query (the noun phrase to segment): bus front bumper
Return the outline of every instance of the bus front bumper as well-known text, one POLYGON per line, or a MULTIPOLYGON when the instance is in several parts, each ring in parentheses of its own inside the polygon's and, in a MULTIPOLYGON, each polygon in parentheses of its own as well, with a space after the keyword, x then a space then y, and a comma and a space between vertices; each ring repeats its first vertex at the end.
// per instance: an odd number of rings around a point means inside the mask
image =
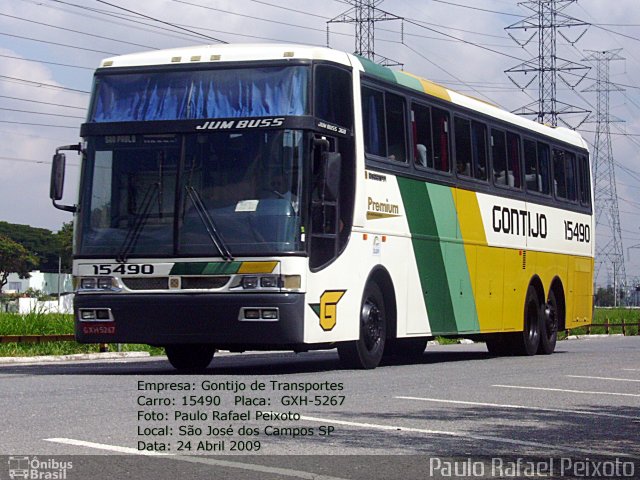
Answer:
POLYGON ((142 343, 161 346, 171 344, 200 343, 214 344, 217 348, 232 349, 245 349, 284 348, 303 343, 304 303, 305 295, 301 293, 203 294, 81 294, 75 295, 74 306, 76 340, 81 343, 142 343))

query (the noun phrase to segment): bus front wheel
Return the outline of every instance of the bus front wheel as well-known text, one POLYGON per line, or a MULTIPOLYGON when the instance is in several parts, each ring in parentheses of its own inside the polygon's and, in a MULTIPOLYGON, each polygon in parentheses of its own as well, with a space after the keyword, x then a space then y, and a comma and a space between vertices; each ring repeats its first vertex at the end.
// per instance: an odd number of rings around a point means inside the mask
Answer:
POLYGON ((214 356, 215 350, 213 346, 205 344, 182 344, 180 345, 169 345, 165 346, 165 352, 171 365, 178 370, 183 371, 201 371, 207 368, 214 356))
POLYGON ((338 346, 338 352, 341 362, 349 368, 372 369, 378 366, 384 353, 387 319, 384 298, 377 283, 368 283, 364 290, 360 313, 360 332, 358 340, 345 342, 338 346))

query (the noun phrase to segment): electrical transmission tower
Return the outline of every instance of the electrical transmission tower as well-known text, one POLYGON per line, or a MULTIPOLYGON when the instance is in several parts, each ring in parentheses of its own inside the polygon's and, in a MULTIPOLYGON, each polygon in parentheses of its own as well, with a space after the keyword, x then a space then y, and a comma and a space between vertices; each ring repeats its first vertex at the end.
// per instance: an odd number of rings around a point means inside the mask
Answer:
POLYGON ((529 87, 537 78, 538 82, 538 99, 514 111, 520 115, 534 116, 538 122, 557 126, 560 115, 579 115, 585 118, 590 112, 581 108, 558 100, 557 93, 558 77, 573 90, 587 74, 589 67, 557 57, 557 34, 573 46, 587 31, 587 23, 562 13, 568 6, 578 0, 529 0, 519 4, 534 12, 531 16, 505 28, 510 37, 523 48, 530 44, 537 35, 538 49, 538 56, 505 71, 507 75, 515 85, 523 91, 529 87), (560 30, 571 27, 585 27, 577 38, 571 40, 560 30), (528 38, 519 39, 511 32, 522 31, 528 34, 529 29, 534 31, 528 38), (534 74, 531 78, 519 83, 515 76, 534 74))
POLYGON ((621 49, 605 51, 595 51, 587 50, 588 55, 582 60, 591 62, 596 68, 596 83, 582 91, 597 93, 596 113, 590 117, 588 121, 596 124, 596 130, 593 151, 595 206, 596 226, 602 235, 596 245, 595 260, 596 264, 595 273, 596 281, 602 266, 606 266, 607 270, 613 277, 616 305, 620 288, 626 288, 626 277, 623 246, 621 232, 615 174, 615 169, 610 130, 610 123, 622 121, 610 115, 610 92, 623 91, 621 87, 610 82, 610 62, 625 59, 620 55, 621 49))
MULTIPOLYGON (((377 63, 387 66, 401 66, 402 64, 375 53, 375 24, 382 21, 403 20, 403 18, 376 8, 381 4, 383 0, 345 0, 345 2, 353 7, 327 22, 327 46, 329 46, 329 25, 332 23, 351 23, 355 24, 355 48, 354 53, 377 63)), ((401 36, 403 37, 403 27, 404 23, 402 21, 401 28, 401 36)))

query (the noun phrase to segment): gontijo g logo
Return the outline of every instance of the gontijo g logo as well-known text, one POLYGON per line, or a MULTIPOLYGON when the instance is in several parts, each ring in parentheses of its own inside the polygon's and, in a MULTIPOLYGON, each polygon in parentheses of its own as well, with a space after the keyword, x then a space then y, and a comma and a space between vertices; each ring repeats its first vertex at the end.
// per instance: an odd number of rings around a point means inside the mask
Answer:
POLYGON ((337 322, 337 304, 346 292, 346 290, 327 290, 321 295, 319 304, 308 304, 320 319, 320 325, 323 330, 328 331, 332 330, 335 326, 337 322))

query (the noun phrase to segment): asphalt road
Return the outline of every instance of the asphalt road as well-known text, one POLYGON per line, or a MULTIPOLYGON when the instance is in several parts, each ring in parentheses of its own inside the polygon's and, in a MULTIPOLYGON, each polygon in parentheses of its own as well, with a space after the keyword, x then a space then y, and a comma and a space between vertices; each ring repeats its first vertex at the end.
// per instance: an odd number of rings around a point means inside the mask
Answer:
POLYGON ((57 364, 0 366, 0 480, 4 480, 27 459, 46 463, 34 465, 44 472, 60 467, 48 460, 73 462, 65 478, 231 478, 246 479, 323 478, 428 478, 446 474, 447 457, 456 457, 460 468, 481 467, 472 462, 508 462, 521 456, 523 462, 542 459, 553 466, 551 478, 566 478, 581 461, 592 474, 603 474, 606 468, 616 468, 628 478, 640 478, 640 336, 563 341, 552 356, 490 358, 482 344, 429 347, 421 359, 412 363, 389 362, 373 371, 341 370, 336 353, 222 355, 216 357, 204 375, 177 375, 164 358, 57 364))

